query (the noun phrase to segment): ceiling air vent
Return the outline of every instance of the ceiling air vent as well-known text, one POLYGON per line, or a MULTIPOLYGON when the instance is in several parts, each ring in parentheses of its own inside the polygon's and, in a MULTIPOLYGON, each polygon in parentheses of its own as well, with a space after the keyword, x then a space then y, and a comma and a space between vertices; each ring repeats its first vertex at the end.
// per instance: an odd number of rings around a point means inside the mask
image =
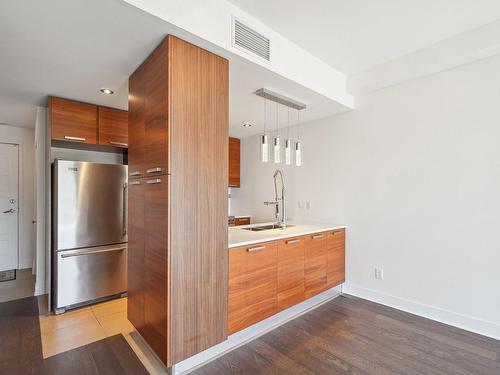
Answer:
POLYGON ((270 61, 270 39, 262 35, 256 31, 240 22, 234 18, 233 33, 233 42, 235 46, 260 57, 261 58, 267 61, 270 61))

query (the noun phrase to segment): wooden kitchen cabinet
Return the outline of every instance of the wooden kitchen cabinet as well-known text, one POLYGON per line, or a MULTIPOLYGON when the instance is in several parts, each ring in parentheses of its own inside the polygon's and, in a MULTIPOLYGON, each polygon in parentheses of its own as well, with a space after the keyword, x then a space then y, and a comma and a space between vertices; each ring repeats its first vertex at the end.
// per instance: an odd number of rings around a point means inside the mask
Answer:
POLYGON ((231 249, 229 256, 228 322, 228 333, 232 334, 274 314, 278 311, 278 247, 277 242, 268 242, 231 249))
POLYGON ((97 144, 98 128, 97 106, 90 104, 75 101, 56 97, 49 97, 49 113, 51 128, 51 134, 52 140, 72 142, 88 144, 97 144))
POLYGON ((240 139, 234 138, 229 138, 229 187, 233 187, 240 188, 240 139))
POLYGON ((234 223, 235 226, 245 225, 249 225, 251 222, 251 218, 249 217, 236 217, 234 223))
POLYGON ((325 233, 326 241, 328 263, 327 268, 327 287, 331 288, 344 282, 345 280, 345 229, 340 229, 325 233))
POLYGON ((305 297, 309 298, 322 292, 327 289, 327 273, 328 255, 326 243, 326 233, 317 233, 315 234, 307 235, 305 238, 305 268, 304 272, 305 280, 305 297))
MULTIPOLYGON (((143 294, 143 299, 133 298, 128 301, 128 311, 143 310, 135 316, 144 316, 143 329, 138 331, 168 368, 169 367, 222 341, 227 337, 228 239, 227 207, 228 155, 228 61, 218 56, 175 37, 169 35, 162 42, 129 78, 129 184, 138 183, 144 185, 144 231, 130 231, 129 242, 142 243, 135 236, 144 236, 144 263, 129 261, 129 275, 137 271, 143 275, 142 285, 137 278, 131 278, 136 296, 143 294)), ((129 207, 134 207, 135 196, 129 193, 129 207)))
POLYGON ((144 212, 144 181, 138 180, 131 180, 128 184, 128 198, 129 202, 128 209, 128 269, 135 272, 128 272, 128 309, 127 311, 128 319, 136 328, 143 335, 145 324, 144 309, 145 287, 144 283, 145 275, 145 268, 144 261, 145 257, 144 212))
POLYGON ((282 310, 301 302, 305 299, 304 265, 305 257, 305 238, 299 237, 278 241, 278 309, 282 310))
POLYGON ((100 145, 124 148, 128 148, 128 112, 126 111, 112 108, 102 107, 98 107, 98 142, 100 145))

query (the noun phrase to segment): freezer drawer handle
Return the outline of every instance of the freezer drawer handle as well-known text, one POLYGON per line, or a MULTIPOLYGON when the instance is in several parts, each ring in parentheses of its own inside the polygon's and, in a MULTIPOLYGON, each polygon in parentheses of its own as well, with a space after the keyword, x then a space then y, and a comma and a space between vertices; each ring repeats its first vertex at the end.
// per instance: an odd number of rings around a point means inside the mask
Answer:
POLYGON ((126 247, 119 247, 117 248, 104 249, 100 250, 86 251, 69 254, 62 254, 61 256, 62 258, 66 258, 78 256, 95 254, 98 253, 113 252, 118 251, 122 251, 126 249, 126 247))
POLYGON ((162 168, 160 167, 156 167, 148 169, 145 171, 148 173, 158 173, 162 171, 162 168))
POLYGON ((160 178, 156 178, 158 179, 148 180, 145 182, 148 184, 157 184, 161 183, 161 179, 160 178))
POLYGON ((109 144, 117 146, 127 147, 128 145, 127 143, 114 141, 109 141, 109 144))
POLYGON ((73 141, 84 142, 86 141, 86 138, 77 137, 69 136, 65 136, 63 137, 67 140, 73 141))

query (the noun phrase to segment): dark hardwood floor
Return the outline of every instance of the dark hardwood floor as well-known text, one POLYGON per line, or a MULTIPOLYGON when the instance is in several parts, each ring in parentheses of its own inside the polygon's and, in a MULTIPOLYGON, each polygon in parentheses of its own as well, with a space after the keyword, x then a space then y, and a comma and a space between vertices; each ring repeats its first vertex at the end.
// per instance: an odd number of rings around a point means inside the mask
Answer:
POLYGON ((149 374, 121 334, 114 336, 48 358, 44 360, 42 354, 42 346, 40 332, 38 303, 35 296, 8 302, 0 303, 0 375, 49 374, 69 374, 73 375, 82 374, 149 374))
MULTIPOLYGON (((314 374, 491 374, 500 374, 500 341, 495 340, 348 295, 343 295, 221 357, 192 372, 193 375, 314 374)), ((34 297, 0 304, 0 374, 148 374, 121 334, 43 360, 42 355, 37 302, 34 297)))
POLYGON ((193 372, 192 375, 235 374, 423 374, 500 374, 500 342, 492 339, 351 296, 343 295, 233 351, 193 372))

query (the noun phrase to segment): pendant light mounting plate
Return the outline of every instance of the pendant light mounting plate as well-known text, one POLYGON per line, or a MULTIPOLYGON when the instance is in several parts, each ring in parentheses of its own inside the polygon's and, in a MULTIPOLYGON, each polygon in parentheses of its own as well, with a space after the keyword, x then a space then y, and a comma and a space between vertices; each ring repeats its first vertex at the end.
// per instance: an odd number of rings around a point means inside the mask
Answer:
POLYGON ((262 88, 254 92, 255 94, 271 101, 276 102, 282 105, 299 110, 302 110, 307 108, 306 104, 290 98, 286 96, 265 88, 262 88))

